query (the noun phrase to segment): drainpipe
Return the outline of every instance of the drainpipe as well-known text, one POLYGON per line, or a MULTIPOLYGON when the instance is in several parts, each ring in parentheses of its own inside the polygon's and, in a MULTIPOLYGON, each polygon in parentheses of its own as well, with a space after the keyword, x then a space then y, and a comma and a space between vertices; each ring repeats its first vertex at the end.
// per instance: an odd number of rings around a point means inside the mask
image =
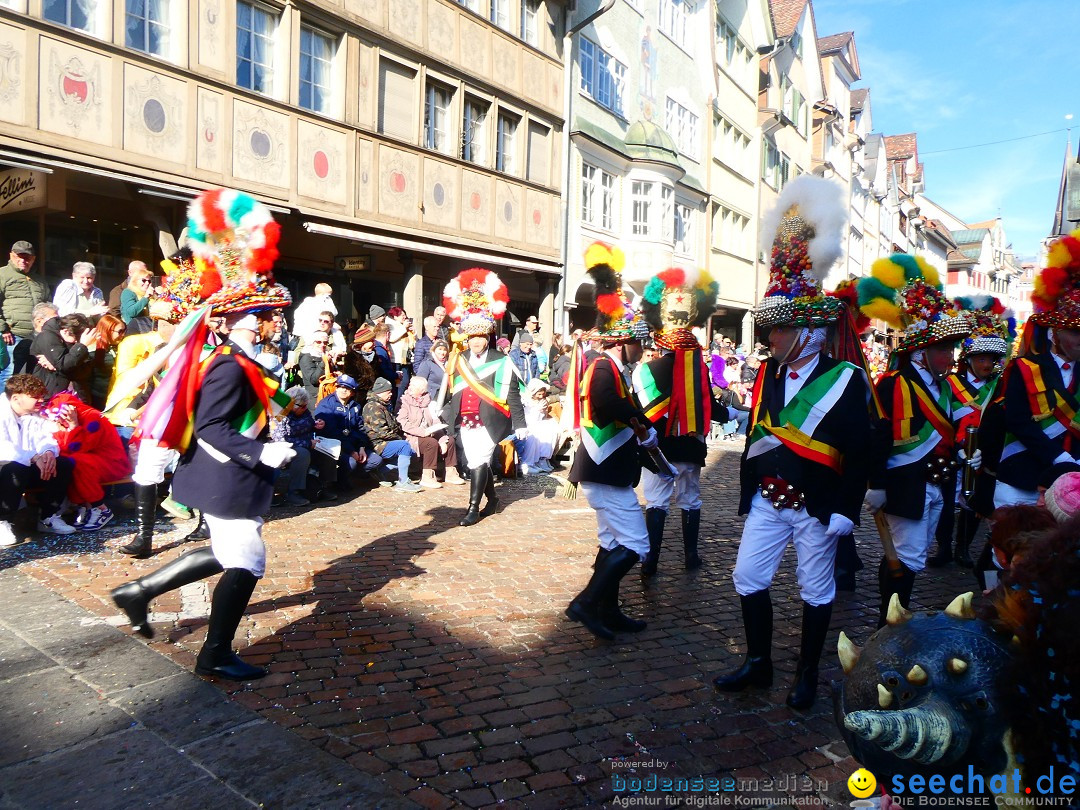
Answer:
MULTIPOLYGON (((564 78, 563 86, 564 102, 564 124, 562 136, 562 163, 563 191, 561 197, 561 222, 562 228, 561 251, 562 274, 558 284, 555 305, 556 310, 555 317, 557 324, 553 331, 561 331, 565 338, 569 333, 569 318, 566 309, 568 262, 570 235, 570 197, 572 188, 571 135, 573 104, 574 95, 572 85, 574 67, 573 50, 573 36, 579 32, 613 7, 617 0, 603 0, 598 9, 576 25, 567 28, 563 38, 564 78)), ((568 23, 570 11, 567 16, 568 23)))

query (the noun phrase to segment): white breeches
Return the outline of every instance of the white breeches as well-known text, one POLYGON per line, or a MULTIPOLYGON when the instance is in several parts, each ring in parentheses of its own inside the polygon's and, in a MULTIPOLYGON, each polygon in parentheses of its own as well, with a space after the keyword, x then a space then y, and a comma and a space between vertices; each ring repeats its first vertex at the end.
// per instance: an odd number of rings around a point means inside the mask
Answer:
POLYGON ((532 421, 528 425, 529 435, 525 438, 524 446, 520 453, 520 461, 525 464, 532 465, 542 459, 550 459, 554 450, 560 432, 558 423, 552 419, 532 421))
POLYGON ((994 496, 994 507, 999 508, 1004 506, 1021 505, 1036 505, 1039 495, 1038 490, 1025 490, 997 481, 995 485, 994 496))
POLYGON ((649 550, 649 541, 643 513, 633 488, 582 481, 579 486, 591 508, 595 510, 597 516, 599 545, 608 551, 620 545, 636 552, 643 561, 649 550))
POLYGON ((676 496, 676 507, 685 510, 701 510, 700 487, 701 467, 692 462, 671 462, 678 472, 677 477, 669 481, 644 468, 642 472, 643 491, 647 508, 658 508, 668 511, 672 494, 676 496))
POLYGON ((208 514, 204 514, 211 536, 211 547, 214 555, 223 568, 243 568, 259 578, 265 574, 266 550, 261 536, 262 518, 219 518, 208 514))
POLYGON ((742 597, 770 587, 788 543, 793 541, 797 556, 797 574, 801 597, 805 602, 816 606, 831 603, 835 595, 834 565, 836 552, 836 541, 826 537, 826 526, 803 510, 776 509, 759 493, 753 498, 750 511, 744 526, 733 577, 736 590, 742 597))
POLYGON ((917 572, 925 568, 929 549, 934 540, 937 526, 943 511, 944 501, 940 486, 927 483, 923 514, 919 519, 900 518, 885 511, 887 521, 898 557, 910 570, 917 572))
POLYGON ((469 469, 476 469, 491 462, 492 456, 496 445, 484 427, 474 428, 460 427, 460 434, 466 461, 469 469))
POLYGON ((164 481, 164 475, 167 470, 175 469, 181 455, 177 451, 160 447, 149 440, 139 441, 136 464, 131 480, 138 485, 147 486, 159 484, 164 481))

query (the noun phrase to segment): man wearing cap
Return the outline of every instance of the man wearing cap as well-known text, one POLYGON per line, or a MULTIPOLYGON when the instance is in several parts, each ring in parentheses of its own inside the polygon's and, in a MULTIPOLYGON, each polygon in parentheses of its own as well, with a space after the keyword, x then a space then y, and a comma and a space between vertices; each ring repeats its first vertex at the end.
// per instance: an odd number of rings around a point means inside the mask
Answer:
POLYGON ((334 393, 323 398, 317 405, 314 413, 317 435, 340 441, 341 445, 338 468, 338 487, 348 489, 350 471, 361 468, 366 472, 376 470, 381 466, 383 459, 376 451, 365 430, 362 407, 356 399, 357 381, 349 375, 341 373, 336 380, 334 393))
POLYGON ((731 692, 772 685, 773 609, 770 588, 789 542, 795 546, 802 612, 801 639, 794 683, 785 702, 794 709, 808 709, 816 699, 819 661, 830 623, 835 590, 834 563, 839 538, 851 532, 858 521, 866 488, 871 427, 869 382, 859 365, 861 353, 842 302, 821 293, 822 281, 840 254, 847 209, 841 188, 834 182, 806 174, 790 182, 763 223, 762 233, 772 236, 769 287, 755 311, 755 323, 766 336, 773 355, 759 371, 754 391, 749 433, 741 464, 740 514, 747 514, 732 580, 739 595, 747 649, 741 666, 714 679, 716 689, 731 692), (849 346, 850 358, 837 347, 849 346))
POLYGON ((373 304, 369 308, 367 320, 364 322, 368 325, 373 327, 378 326, 384 323, 386 319, 386 310, 381 306, 373 304))
POLYGON ((0 372, 0 390, 12 374, 25 372, 30 354, 30 343, 34 335, 32 316, 33 308, 39 303, 48 301, 47 289, 43 283, 30 275, 36 256, 34 248, 29 241, 19 240, 12 245, 8 264, 0 269, 0 336, 5 344, 10 361, 0 372))
POLYGON ((533 338, 532 333, 522 329, 517 338, 518 345, 509 349, 508 356, 516 368, 523 384, 527 385, 534 379, 538 378, 540 374, 540 368, 537 354, 534 350, 533 338))
POLYGON ((412 448, 388 405, 393 395, 393 387, 387 378, 379 377, 375 381, 363 407, 362 415, 366 432, 377 454, 386 462, 396 457, 398 478, 393 490, 400 492, 413 493, 421 491, 422 487, 411 482, 409 476, 409 467, 414 454, 412 448))

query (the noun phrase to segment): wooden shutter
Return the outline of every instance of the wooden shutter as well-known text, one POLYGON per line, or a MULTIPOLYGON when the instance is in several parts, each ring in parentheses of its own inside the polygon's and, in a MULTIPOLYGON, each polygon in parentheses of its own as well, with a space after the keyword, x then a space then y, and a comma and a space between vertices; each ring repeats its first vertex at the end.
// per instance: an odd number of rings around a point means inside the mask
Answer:
POLYGON ((533 182, 544 184, 550 184, 550 163, 551 155, 550 132, 549 128, 535 122, 530 122, 528 128, 528 142, 527 179, 533 182))
POLYGON ((416 70, 391 60, 380 59, 379 71, 378 130, 382 133, 414 143, 417 137, 417 117, 418 103, 416 95, 416 70))

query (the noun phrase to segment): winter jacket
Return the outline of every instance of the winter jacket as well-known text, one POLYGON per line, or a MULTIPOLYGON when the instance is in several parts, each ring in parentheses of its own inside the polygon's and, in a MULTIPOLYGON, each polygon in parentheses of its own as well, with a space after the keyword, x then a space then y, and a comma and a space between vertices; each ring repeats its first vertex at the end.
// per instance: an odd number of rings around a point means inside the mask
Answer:
POLYGON ((304 387, 312 400, 318 400, 320 378, 325 375, 325 363, 322 355, 315 355, 305 350, 299 356, 298 365, 303 381, 304 387))
POLYGON ((21 338, 33 338, 33 333, 32 310, 37 304, 49 300, 46 286, 39 280, 18 270, 10 262, 0 269, 0 333, 10 332, 21 338))
POLYGON ((45 383, 50 397, 70 387, 83 402, 90 403, 91 376, 93 371, 93 356, 81 342, 67 343, 60 334, 59 319, 54 317, 45 322, 40 333, 34 337, 30 349, 31 356, 45 355, 56 371, 46 370, 40 363, 35 366, 33 375, 45 383))
POLYGON ((517 369, 523 384, 525 384, 539 376, 540 372, 539 361, 535 352, 524 353, 520 348, 516 347, 510 350, 508 354, 511 361, 517 369))
POLYGON ((415 453, 419 454, 418 438, 431 435, 426 428, 435 423, 429 408, 432 399, 426 392, 418 396, 414 396, 406 391, 401 398, 398 413, 398 421, 401 428, 415 453))
POLYGON ((317 431, 317 435, 341 441, 343 457, 352 454, 362 448, 366 451, 375 449, 365 430, 361 404, 353 399, 346 403, 341 402, 333 392, 318 403, 315 410, 315 419, 324 421, 324 427, 317 431))
POLYGON ((428 394, 432 400, 437 398, 445 373, 444 366, 439 364, 430 354, 416 370, 416 375, 427 380, 428 386, 428 394))
POLYGON ((377 452, 381 454, 387 442, 406 438, 401 427, 391 412, 387 404, 382 401, 377 394, 369 393, 363 409, 363 420, 365 429, 377 452))
POLYGON ((570 355, 561 354, 556 357, 551 366, 551 370, 549 376, 549 382, 551 389, 561 394, 565 391, 568 381, 568 373, 571 367, 571 362, 570 355))
POLYGON ((286 417, 273 425, 271 429, 271 436, 274 441, 288 441, 294 448, 311 449, 315 434, 315 419, 308 408, 298 414, 295 410, 290 412, 286 417))
POLYGON ((415 373, 418 373, 421 366, 428 356, 434 341, 425 334, 416 343, 413 350, 412 361, 412 368, 415 373))

